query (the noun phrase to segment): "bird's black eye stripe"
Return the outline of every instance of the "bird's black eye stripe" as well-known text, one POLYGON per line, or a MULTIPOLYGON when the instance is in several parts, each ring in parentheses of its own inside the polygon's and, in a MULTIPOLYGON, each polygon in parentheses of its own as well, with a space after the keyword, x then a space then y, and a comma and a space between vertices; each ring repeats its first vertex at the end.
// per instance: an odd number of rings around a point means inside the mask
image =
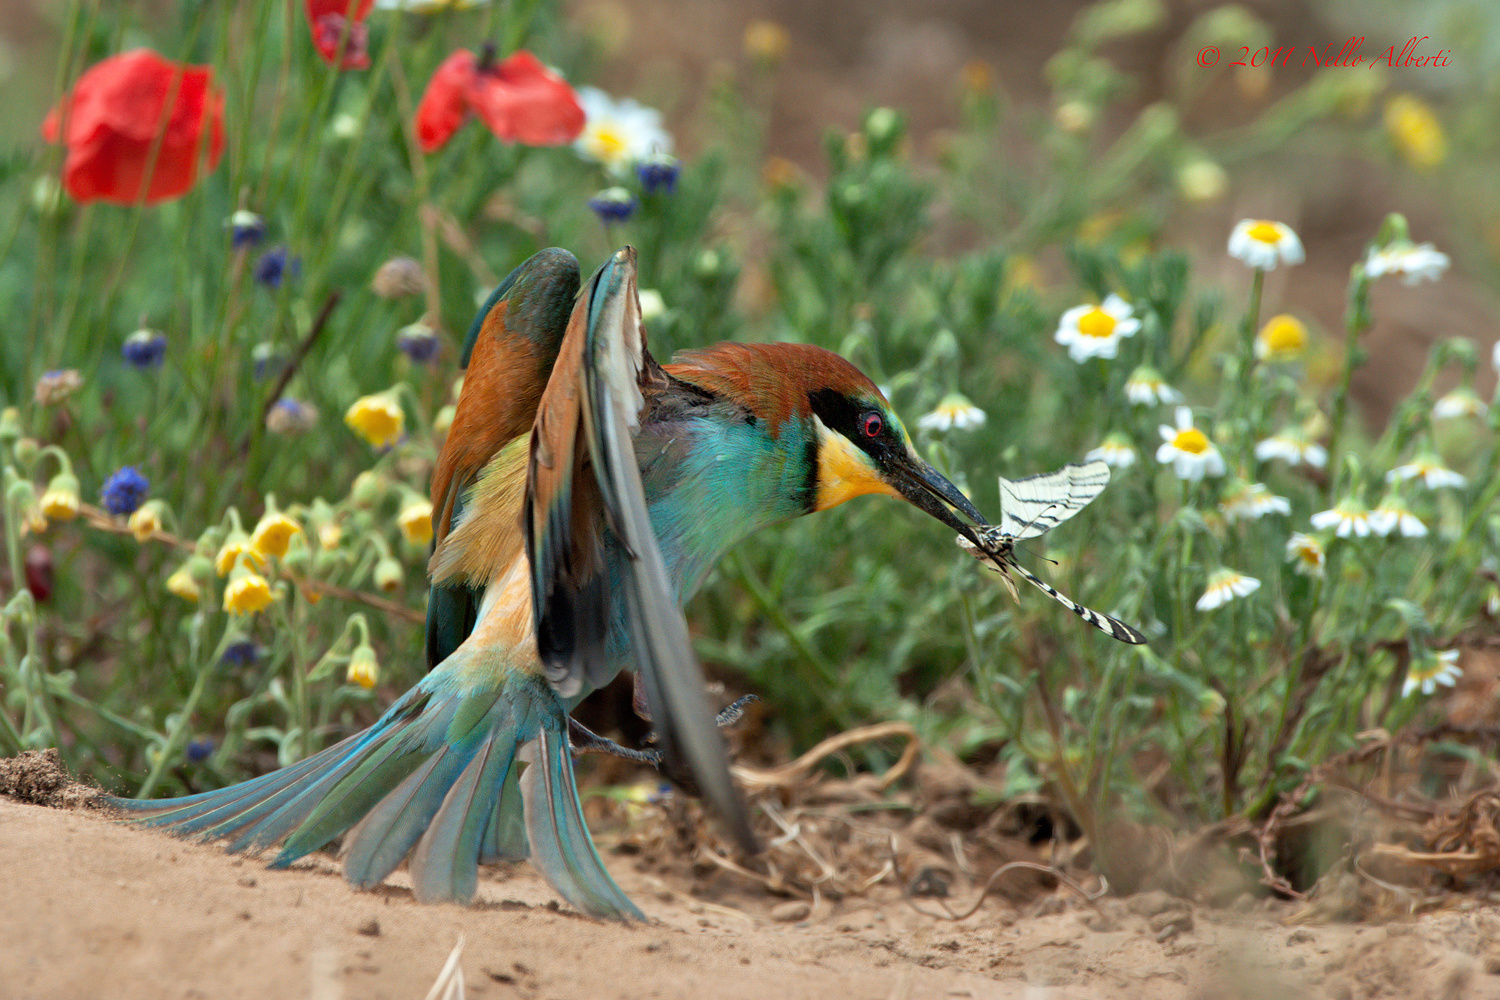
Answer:
POLYGON ((834 389, 823 388, 809 394, 809 407, 829 428, 842 434, 863 450, 878 457, 877 451, 885 451, 887 423, 879 410, 871 409, 869 402, 853 399, 834 389))

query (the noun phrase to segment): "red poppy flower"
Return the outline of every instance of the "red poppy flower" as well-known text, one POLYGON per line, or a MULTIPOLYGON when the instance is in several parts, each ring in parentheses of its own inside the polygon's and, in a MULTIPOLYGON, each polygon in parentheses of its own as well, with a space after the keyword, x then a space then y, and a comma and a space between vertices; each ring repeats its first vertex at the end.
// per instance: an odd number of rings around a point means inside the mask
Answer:
POLYGON ((430 153, 444 145, 463 123, 469 111, 468 92, 475 75, 476 56, 469 50, 459 49, 450 55, 436 70, 421 98, 414 117, 418 142, 423 152, 430 153))
POLYGON ((68 193, 79 202, 97 200, 126 204, 142 199, 148 204, 182 196, 196 183, 206 147, 208 173, 216 168, 224 149, 224 104, 222 92, 212 85, 212 67, 176 64, 145 48, 107 58, 86 71, 58 108, 48 113, 41 130, 47 141, 63 141, 68 149, 63 180, 68 193))
POLYGON ((314 45, 319 55, 324 61, 341 69, 367 69, 370 65, 368 50, 368 26, 363 23, 372 10, 375 0, 306 0, 305 7, 314 45))
POLYGON ((417 108, 415 125, 420 148, 429 154, 444 145, 459 128, 470 110, 476 112, 499 139, 531 145, 561 145, 575 140, 584 127, 585 115, 573 89, 529 52, 520 50, 501 62, 479 61, 469 50, 457 50, 436 70, 417 108))

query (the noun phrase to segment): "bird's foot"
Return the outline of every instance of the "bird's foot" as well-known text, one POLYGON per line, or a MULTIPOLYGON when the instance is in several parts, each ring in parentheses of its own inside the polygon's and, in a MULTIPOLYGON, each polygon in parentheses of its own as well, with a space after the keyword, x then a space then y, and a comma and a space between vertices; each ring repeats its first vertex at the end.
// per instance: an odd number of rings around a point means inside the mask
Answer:
MULTIPOLYGON (((627 747, 594 732, 569 716, 570 740, 573 753, 577 757, 589 753, 604 753, 661 770, 663 763, 661 752, 655 749, 640 750, 627 747)), ((716 725, 720 728, 728 728, 741 720, 748 705, 759 700, 755 694, 746 694, 718 712, 715 718, 716 725)), ((647 741, 652 741, 653 737, 648 736, 647 741)))
POLYGON ((569 717, 570 740, 572 751, 575 757, 590 753, 604 753, 658 769, 662 767, 662 756, 659 750, 639 750, 626 747, 614 741, 595 733, 573 718, 569 717))

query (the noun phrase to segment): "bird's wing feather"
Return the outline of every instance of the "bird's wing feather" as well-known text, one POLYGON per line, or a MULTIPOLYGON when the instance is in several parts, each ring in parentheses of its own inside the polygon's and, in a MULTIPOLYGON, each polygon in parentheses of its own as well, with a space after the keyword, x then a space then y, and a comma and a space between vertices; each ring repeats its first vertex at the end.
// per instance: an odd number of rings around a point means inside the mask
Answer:
POLYGON ((612 667, 602 655, 605 630, 608 626, 604 529, 607 524, 625 555, 621 577, 630 647, 640 669, 661 750, 671 766, 691 776, 743 847, 756 849, 743 802, 729 777, 725 749, 703 689, 703 679, 650 517, 634 446, 643 402, 642 385, 665 377, 646 351, 637 290, 634 250, 621 250, 594 275, 578 300, 533 430, 525 520, 538 648, 549 680, 565 698, 607 682, 612 667))
POLYGON ((468 330, 460 359, 467 372, 463 391, 433 475, 431 494, 434 530, 433 581, 428 608, 426 638, 429 669, 436 666, 460 644, 474 626, 480 591, 488 581, 474 571, 474 566, 503 566, 520 551, 518 490, 500 523, 487 523, 483 533, 469 532, 484 543, 482 554, 471 537, 449 537, 463 523, 473 487, 507 444, 528 434, 559 349, 580 283, 578 263, 569 251, 553 248, 538 252, 515 269, 493 292, 468 330))

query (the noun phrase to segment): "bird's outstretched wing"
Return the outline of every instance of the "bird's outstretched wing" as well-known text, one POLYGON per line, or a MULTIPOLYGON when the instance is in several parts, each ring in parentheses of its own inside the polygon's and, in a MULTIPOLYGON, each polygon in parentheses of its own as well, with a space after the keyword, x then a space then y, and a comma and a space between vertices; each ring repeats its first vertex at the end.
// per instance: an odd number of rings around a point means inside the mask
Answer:
MULTIPOLYGON (((508 457, 519 466, 540 399, 550 377, 580 285, 579 265, 572 254, 560 248, 540 250, 510 273, 489 297, 468 331, 459 362, 467 369, 464 389, 434 471, 431 494, 434 534, 434 583, 429 596, 426 633, 428 668, 436 668, 473 630, 484 583, 483 567, 504 568, 519 553, 522 543, 517 519, 515 530, 497 531, 492 524, 444 549, 444 542, 463 519, 468 496, 484 469, 512 444, 515 449, 508 457)), ((494 483, 520 482, 519 469, 514 477, 495 476, 494 483)))
POLYGON ((638 298, 635 251, 622 249, 592 277, 577 301, 532 431, 524 518, 538 650, 550 683, 566 698, 608 682, 615 667, 603 655, 613 601, 608 588, 620 587, 631 652, 642 675, 657 737, 668 768, 690 776, 745 850, 757 850, 745 806, 728 773, 725 748, 704 691, 702 672, 692 651, 688 631, 652 525, 634 447, 646 390, 667 378, 647 352, 638 298), (624 555, 618 579, 611 580, 606 534, 611 532, 624 555))

